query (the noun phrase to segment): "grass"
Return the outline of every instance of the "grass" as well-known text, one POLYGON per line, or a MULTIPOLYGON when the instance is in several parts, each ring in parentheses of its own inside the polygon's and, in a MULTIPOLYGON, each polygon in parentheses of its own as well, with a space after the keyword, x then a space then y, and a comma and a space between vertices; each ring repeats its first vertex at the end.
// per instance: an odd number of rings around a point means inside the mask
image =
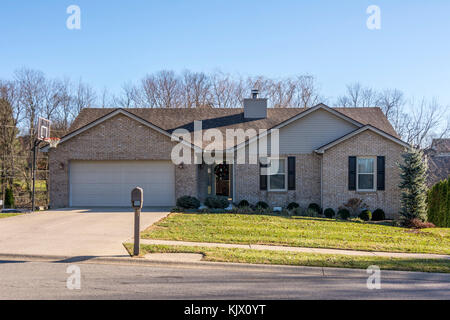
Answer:
MULTIPOLYGON (((36 180, 35 187, 36 187, 36 191, 41 191, 45 192, 47 188, 46 181, 44 180, 36 180)), ((26 182, 23 180, 15 180, 13 181, 14 185, 18 186, 23 190, 27 189, 26 188, 26 182)), ((31 188, 31 185, 30 186, 31 188)))
POLYGON ((294 246, 318 248, 330 248, 373 251, 450 254, 450 228, 438 228, 415 230, 379 224, 344 221, 322 218, 292 217, 292 218, 274 215, 211 214, 190 214, 174 213, 143 232, 141 238, 188 241, 251 244, 260 244, 294 246))
MULTIPOLYGON (((376 265, 385 270, 396 270, 426 272, 431 272, 450 273, 450 261, 442 259, 413 259, 372 257, 320 254, 315 254, 291 252, 283 252, 267 250, 238 249, 199 247, 156 245, 141 245, 141 256, 150 253, 202 253, 204 261, 261 264, 288 265, 296 265, 320 267, 327 267, 350 268, 365 269, 372 265, 376 265)), ((131 254, 133 246, 132 244, 124 244, 130 254, 131 254)))
POLYGON ((16 216, 24 214, 22 213, 0 213, 0 219, 2 218, 6 218, 16 216))

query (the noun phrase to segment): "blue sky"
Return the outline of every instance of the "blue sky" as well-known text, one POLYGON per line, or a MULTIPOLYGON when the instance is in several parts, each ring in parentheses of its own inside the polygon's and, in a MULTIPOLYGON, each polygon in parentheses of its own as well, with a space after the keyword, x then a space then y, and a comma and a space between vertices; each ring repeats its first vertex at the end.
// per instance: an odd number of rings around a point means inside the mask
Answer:
POLYGON ((3 0, 0 9, 0 27, 2 34, 0 57, 0 78, 11 78, 15 69, 24 66, 42 70, 50 77, 69 76, 73 79, 81 78, 100 91, 106 86, 112 94, 118 91, 125 81, 136 81, 146 74, 163 69, 178 71, 185 69, 208 72, 216 69, 243 75, 264 75, 276 78, 307 73, 317 77, 322 93, 332 100, 345 91, 345 85, 357 81, 378 89, 397 88, 405 92, 406 96, 436 98, 444 104, 450 104, 450 1, 392 0, 316 1, 284 0, 275 1, 231 0, 102 1, 98 0, 8 1, 3 0), (81 9, 81 30, 67 30, 66 25, 66 7, 76 3, 81 9), (374 4, 381 8, 381 30, 368 30, 366 26, 367 15, 366 8, 374 4))

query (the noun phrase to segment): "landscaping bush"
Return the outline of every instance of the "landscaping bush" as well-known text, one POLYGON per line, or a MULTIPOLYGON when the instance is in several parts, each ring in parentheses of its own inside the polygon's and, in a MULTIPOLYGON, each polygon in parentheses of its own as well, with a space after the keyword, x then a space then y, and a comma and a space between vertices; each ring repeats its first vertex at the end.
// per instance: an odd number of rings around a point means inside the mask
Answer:
POLYGON ((376 209, 372 214, 372 221, 380 221, 385 220, 385 212, 381 209, 376 209))
POLYGON ((403 219, 402 222, 402 226, 409 228, 419 229, 426 228, 434 228, 435 226, 433 223, 429 222, 424 222, 420 219, 418 218, 414 218, 412 219, 407 220, 403 219))
POLYGON ((262 201, 258 201, 255 205, 256 208, 267 209, 269 208, 269 206, 266 202, 262 201))
POLYGON ((227 197, 223 196, 211 196, 213 197, 208 197, 205 201, 205 205, 209 207, 210 208, 219 209, 223 209, 229 206, 229 202, 227 197))
POLYGON ((292 210, 299 207, 299 204, 295 202, 292 202, 288 204, 287 209, 288 210, 292 210))
POLYGON ((450 227, 450 179, 446 179, 436 184, 429 190, 427 199, 428 209, 428 221, 439 227, 450 227))
POLYGON ((200 206, 200 202, 197 198, 190 196, 183 196, 179 198, 178 198, 176 202, 176 206, 179 207, 186 209, 196 209, 200 206))
POLYGON ((369 210, 363 210, 359 215, 358 217, 364 221, 370 221, 372 217, 372 212, 369 210))
POLYGON ((237 207, 241 208, 246 207, 250 207, 250 205, 248 201, 246 200, 242 200, 238 203, 237 207))
POLYGON ((341 218, 341 219, 346 220, 350 217, 350 213, 348 209, 344 208, 340 208, 337 215, 341 218))
POLYGON ((357 217, 361 211, 367 208, 367 206, 363 201, 362 199, 358 198, 352 198, 348 200, 347 201, 347 202, 343 204, 343 207, 347 209, 349 212, 350 216, 355 217, 357 217))
POLYGON ((322 210, 320 206, 316 203, 311 203, 310 205, 309 203, 308 209, 310 209, 316 211, 316 212, 319 216, 322 212, 321 212, 322 210))
POLYGON ((14 208, 15 206, 15 201, 13 192, 12 188, 7 188, 5 191, 5 205, 4 203, 5 208, 14 208))
POLYGON ((424 156, 421 150, 411 148, 404 154, 402 154, 403 162, 398 164, 398 165, 401 170, 401 175, 400 173, 401 181, 398 187, 402 190, 401 197, 401 208, 400 213, 403 219, 408 221, 416 218, 427 222, 427 187, 426 183, 427 175, 427 164, 424 160, 424 156))
POLYGON ((335 211, 331 208, 327 208, 326 210, 325 208, 324 214, 326 218, 333 218, 335 215, 335 211))
POLYGON ((232 209, 232 213, 239 214, 254 214, 255 212, 250 206, 246 206, 240 207, 239 206, 232 209))

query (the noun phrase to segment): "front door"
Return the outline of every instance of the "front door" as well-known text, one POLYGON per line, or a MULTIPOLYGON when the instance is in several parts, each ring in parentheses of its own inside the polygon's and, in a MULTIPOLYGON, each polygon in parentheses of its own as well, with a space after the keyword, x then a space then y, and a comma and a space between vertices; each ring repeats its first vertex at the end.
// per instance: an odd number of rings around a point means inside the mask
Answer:
POLYGON ((219 164, 214 167, 215 185, 215 190, 216 195, 230 197, 230 166, 227 164, 219 164))

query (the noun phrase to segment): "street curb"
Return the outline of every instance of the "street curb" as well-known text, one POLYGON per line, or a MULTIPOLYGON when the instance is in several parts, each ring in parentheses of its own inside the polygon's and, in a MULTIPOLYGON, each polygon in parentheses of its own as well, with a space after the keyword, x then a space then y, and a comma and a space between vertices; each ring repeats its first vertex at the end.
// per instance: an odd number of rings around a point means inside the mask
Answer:
MULTIPOLYGON (((28 261, 33 262, 39 262, 41 261, 59 263, 93 263, 116 264, 139 265, 144 266, 189 267, 187 268, 205 267, 217 269, 247 270, 261 270, 276 272, 289 270, 309 274, 314 273, 318 275, 323 275, 323 267, 297 266, 273 265, 218 262, 196 261, 197 262, 186 261, 149 260, 144 258, 120 257, 106 257, 76 256, 38 255, 16 254, 4 254, 0 253, 0 260, 28 261)), ((352 269, 356 271, 360 269, 352 269)))
MULTIPOLYGON (((185 261, 151 260, 143 258, 134 258, 125 256, 117 257, 67 256, 45 255, 11 254, 4 254, 0 253, 0 260, 4 260, 36 262, 70 263, 93 264, 106 264, 157 267, 199 268, 218 269, 233 271, 257 271, 261 272, 294 273, 298 275, 312 275, 320 277, 360 277, 367 278, 368 274, 366 269, 341 268, 329 267, 296 266, 284 265, 254 264, 238 263, 218 262, 196 261, 197 262, 185 261)), ((382 270, 383 277, 393 279, 397 276, 408 274, 410 276, 410 280, 421 279, 425 276, 431 281, 441 281, 450 282, 450 274, 446 273, 433 273, 412 271, 382 270)))

